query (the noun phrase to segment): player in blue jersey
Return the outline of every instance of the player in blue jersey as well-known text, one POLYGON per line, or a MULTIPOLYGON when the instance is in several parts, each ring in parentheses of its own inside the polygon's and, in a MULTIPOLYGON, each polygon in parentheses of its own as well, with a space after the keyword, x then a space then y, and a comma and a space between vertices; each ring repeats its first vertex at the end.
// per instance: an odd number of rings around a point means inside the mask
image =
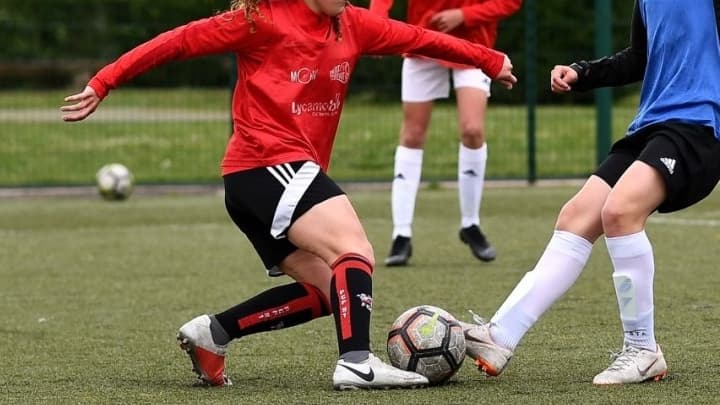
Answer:
POLYGON ((624 334, 623 349, 608 368, 594 377, 595 385, 623 384, 662 379, 667 373, 667 365, 662 352, 655 339, 653 292, 654 264, 653 249, 644 229, 647 218, 656 211, 664 213, 677 211, 697 203, 711 192, 720 178, 720 80, 720 45, 718 33, 720 0, 695 0, 691 2, 672 0, 635 0, 630 46, 614 55, 590 62, 582 61, 566 66, 555 66, 551 73, 551 90, 557 93, 586 90, 606 86, 618 86, 643 80, 639 109, 624 138, 614 144, 607 158, 589 178, 580 191, 564 205, 558 217, 553 235, 534 269, 525 275, 490 321, 464 325, 469 356, 475 359, 479 368, 492 376, 501 373, 519 342, 541 315, 572 286, 585 266, 594 242, 603 235, 614 269, 613 278, 624 334))

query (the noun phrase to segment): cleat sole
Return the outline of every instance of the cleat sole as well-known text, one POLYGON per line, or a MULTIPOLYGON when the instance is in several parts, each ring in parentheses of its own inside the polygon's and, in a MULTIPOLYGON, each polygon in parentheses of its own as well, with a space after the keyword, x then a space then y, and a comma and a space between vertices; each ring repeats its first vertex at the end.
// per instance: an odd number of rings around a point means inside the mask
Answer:
POLYGON ((478 369, 480 371, 488 375, 489 376, 495 377, 499 375, 502 371, 502 370, 498 371, 493 367, 479 359, 476 359, 474 363, 478 369))
POLYGON ((181 349, 186 352, 190 359, 192 364, 192 370, 203 385, 214 386, 228 386, 232 385, 232 381, 226 376, 224 376, 224 384, 215 384, 202 372, 197 359, 195 355, 195 347, 187 337, 182 335, 182 333, 178 333, 176 338, 181 349))

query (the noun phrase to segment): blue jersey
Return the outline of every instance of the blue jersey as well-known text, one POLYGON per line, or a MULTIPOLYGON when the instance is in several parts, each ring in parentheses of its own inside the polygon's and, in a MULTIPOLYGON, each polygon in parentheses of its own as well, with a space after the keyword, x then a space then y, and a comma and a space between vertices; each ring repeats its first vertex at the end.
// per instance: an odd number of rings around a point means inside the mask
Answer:
POLYGON ((638 113, 628 129, 628 136, 651 124, 669 121, 701 125, 714 128, 716 137, 720 140, 720 44, 718 38, 718 30, 713 0, 638 0, 640 14, 645 27, 647 40, 647 59, 638 113))

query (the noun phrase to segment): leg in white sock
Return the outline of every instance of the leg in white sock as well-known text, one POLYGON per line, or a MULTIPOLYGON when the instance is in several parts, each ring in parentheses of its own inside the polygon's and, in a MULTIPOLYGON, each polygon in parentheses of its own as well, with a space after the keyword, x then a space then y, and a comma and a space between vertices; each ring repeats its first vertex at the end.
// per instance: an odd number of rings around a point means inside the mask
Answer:
POLYGON ((656 344, 654 332, 654 315, 653 292, 654 266, 653 250, 645 231, 617 237, 606 238, 606 243, 610 257, 614 267, 613 279, 624 333, 624 344, 645 348, 654 352, 656 348, 656 344))
POLYGON ((480 209, 484 184, 486 164, 487 160, 487 143, 478 149, 472 149, 468 148, 461 143, 459 146, 458 159, 458 179, 459 197, 461 217, 461 227, 464 228, 474 225, 480 225, 480 209))
POLYGON ((423 153, 423 149, 413 149, 402 146, 397 146, 395 155, 394 178, 392 185, 392 206, 393 228, 392 238, 394 239, 399 235, 407 237, 412 237, 412 227, 416 198, 419 186, 421 176, 423 153))
POLYGON ((553 303, 563 296, 579 277, 591 253, 592 245, 588 240, 569 232, 556 230, 533 271, 528 272, 518 284, 495 314, 491 320, 491 334, 496 343, 513 351, 522 338, 543 313, 547 311, 553 303))

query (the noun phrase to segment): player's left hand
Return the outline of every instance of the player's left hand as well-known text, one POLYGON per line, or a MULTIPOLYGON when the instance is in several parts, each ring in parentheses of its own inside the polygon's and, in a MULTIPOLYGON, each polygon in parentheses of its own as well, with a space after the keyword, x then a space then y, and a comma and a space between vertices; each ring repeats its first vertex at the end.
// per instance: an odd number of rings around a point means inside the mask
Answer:
POLYGON ((101 101, 94 89, 87 85, 82 92, 67 97, 63 100, 68 103, 75 103, 63 106, 60 109, 63 114, 62 119, 67 122, 71 122, 83 120, 95 111, 101 101))
POLYGON ((429 22, 431 26, 435 27, 438 31, 446 33, 451 31, 458 27, 464 23, 464 15, 461 9, 457 8, 458 9, 450 9, 439 12, 432 16, 429 22))
POLYGON ((561 65, 556 65, 552 70, 550 76, 550 86, 552 91, 556 93, 565 93, 571 91, 571 85, 578 81, 578 73, 569 66, 561 65))
POLYGON ((503 65, 501 70, 498 75, 494 80, 500 82, 506 89, 511 90, 516 82, 517 84, 517 78, 513 75, 512 71, 513 67, 512 63, 509 57, 505 54, 503 65))

